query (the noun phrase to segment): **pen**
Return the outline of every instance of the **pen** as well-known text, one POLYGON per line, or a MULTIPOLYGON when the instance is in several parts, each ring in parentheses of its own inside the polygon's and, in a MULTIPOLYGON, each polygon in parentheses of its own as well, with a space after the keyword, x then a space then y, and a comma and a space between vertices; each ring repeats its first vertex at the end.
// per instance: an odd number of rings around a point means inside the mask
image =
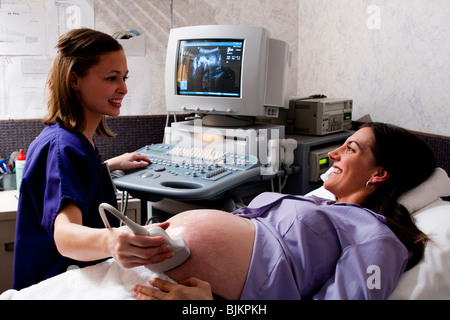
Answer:
POLYGON ((0 167, 3 173, 10 173, 10 171, 7 165, 6 166, 6 162, 5 159, 0 159, 0 167))

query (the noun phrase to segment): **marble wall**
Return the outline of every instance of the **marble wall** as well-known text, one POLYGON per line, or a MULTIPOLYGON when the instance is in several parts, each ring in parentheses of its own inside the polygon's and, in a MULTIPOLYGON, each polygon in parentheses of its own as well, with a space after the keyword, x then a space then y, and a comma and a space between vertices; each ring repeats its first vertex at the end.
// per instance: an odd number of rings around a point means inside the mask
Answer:
POLYGON ((313 92, 323 92, 329 96, 350 97, 354 99, 354 120, 369 113, 374 121, 390 122, 413 130, 450 136, 450 39, 449 26, 450 6, 448 0, 371 0, 367 1, 357 0, 300 0, 299 10, 298 53, 298 74, 297 91, 301 96, 313 92))
POLYGON ((119 30, 136 29, 144 34, 146 41, 146 56, 152 64, 151 81, 152 100, 149 114, 165 114, 164 87, 163 82, 166 44, 171 26, 176 27, 203 24, 237 24, 262 26, 270 30, 272 36, 289 42, 293 57, 291 80, 291 95, 304 96, 316 93, 323 93, 331 97, 353 98, 354 102, 353 120, 369 114, 374 121, 390 122, 413 130, 450 136, 449 80, 450 60, 450 35, 448 31, 450 11, 448 0, 281 0, 172 0, 92 0, 95 8, 95 23, 97 29, 112 33, 119 30))

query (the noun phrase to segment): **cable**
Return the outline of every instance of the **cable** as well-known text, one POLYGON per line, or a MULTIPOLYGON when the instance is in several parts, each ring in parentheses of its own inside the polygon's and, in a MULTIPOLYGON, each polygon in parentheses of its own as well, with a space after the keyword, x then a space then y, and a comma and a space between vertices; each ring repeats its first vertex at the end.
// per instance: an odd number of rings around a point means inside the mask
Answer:
POLYGON ((285 187, 288 177, 287 175, 286 175, 283 183, 280 188, 280 193, 281 193, 283 188, 285 187))
POLYGON ((168 127, 170 115, 170 111, 168 111, 167 114, 165 127, 168 127))
MULTIPOLYGON (((126 216, 126 212, 128 204, 128 192, 126 191, 122 191, 121 198, 121 214, 125 216, 126 216)), ((123 225, 123 221, 121 219, 120 224, 121 227, 123 225)))
POLYGON ((122 207, 121 213, 125 215, 127 209, 128 203, 128 193, 127 191, 123 191, 122 193, 121 200, 121 209, 122 207))

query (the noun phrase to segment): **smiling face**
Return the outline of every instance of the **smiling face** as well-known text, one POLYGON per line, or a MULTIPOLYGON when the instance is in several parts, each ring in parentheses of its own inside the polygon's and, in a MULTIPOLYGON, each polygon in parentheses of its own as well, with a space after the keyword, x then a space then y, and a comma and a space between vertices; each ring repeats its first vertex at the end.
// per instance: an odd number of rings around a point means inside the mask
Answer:
POLYGON ((113 116, 119 116, 122 101, 127 92, 127 87, 125 83, 128 72, 126 58, 123 50, 119 50, 106 53, 99 56, 99 62, 88 70, 85 76, 80 77, 73 71, 71 75, 71 86, 76 92, 77 96, 84 111, 87 126, 93 125, 95 128, 101 120, 104 115, 113 116))
POLYGON ((324 184, 324 187, 335 195, 339 202, 343 202, 363 204, 369 195, 373 193, 378 184, 386 180, 389 176, 382 167, 376 165, 375 157, 371 149, 375 141, 375 136, 371 128, 362 128, 353 134, 342 146, 328 154, 329 158, 333 161, 333 170, 324 184), (366 186, 367 181, 370 181, 370 185, 366 186))

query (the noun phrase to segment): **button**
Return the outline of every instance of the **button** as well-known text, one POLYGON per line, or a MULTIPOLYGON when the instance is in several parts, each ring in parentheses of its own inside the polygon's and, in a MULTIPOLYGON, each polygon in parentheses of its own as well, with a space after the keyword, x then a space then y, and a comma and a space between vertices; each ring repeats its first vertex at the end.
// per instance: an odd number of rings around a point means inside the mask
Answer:
POLYGON ((154 171, 157 172, 161 172, 167 169, 163 166, 158 166, 154 168, 154 171))
POLYGON ((141 178, 149 178, 153 176, 153 174, 149 172, 146 172, 139 175, 141 178))

